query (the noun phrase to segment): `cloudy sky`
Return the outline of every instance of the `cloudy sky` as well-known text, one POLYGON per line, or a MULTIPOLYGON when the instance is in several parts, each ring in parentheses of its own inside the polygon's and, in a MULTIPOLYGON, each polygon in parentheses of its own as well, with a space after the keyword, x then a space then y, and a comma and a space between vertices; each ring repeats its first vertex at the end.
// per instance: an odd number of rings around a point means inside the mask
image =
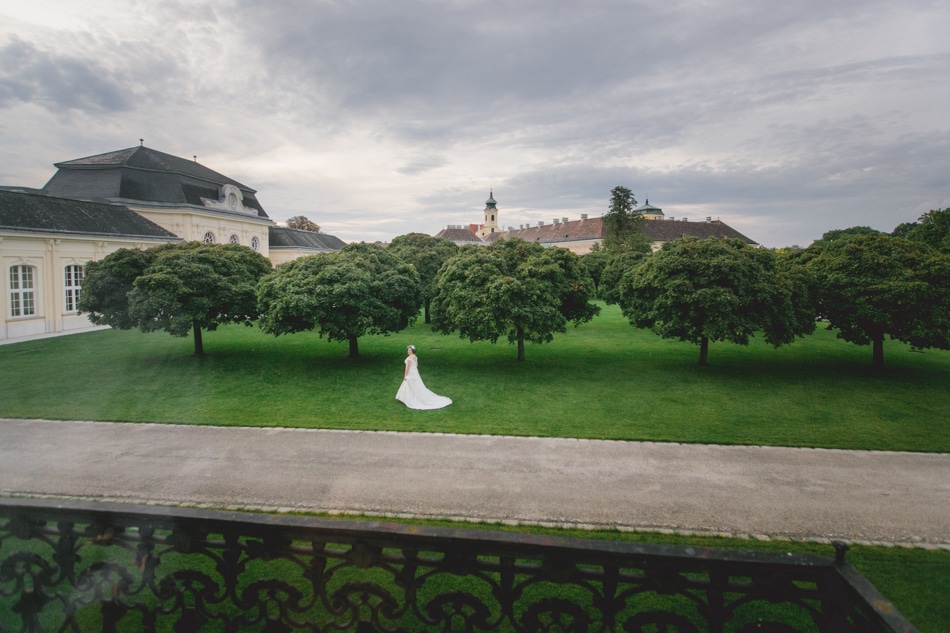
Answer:
POLYGON ((477 223, 493 188, 502 227, 606 212, 611 187, 623 185, 677 219, 717 217, 766 246, 805 245, 829 229, 863 225, 886 231, 931 209, 950 207, 950 2, 940 1, 816 0, 766 1, 508 0, 4 0, 0 7, 0 184, 42 187, 55 171, 52 163, 144 144, 160 151, 192 158, 255 189, 264 208, 277 222, 302 213, 344 240, 385 240, 412 231, 434 234, 449 224, 477 223))

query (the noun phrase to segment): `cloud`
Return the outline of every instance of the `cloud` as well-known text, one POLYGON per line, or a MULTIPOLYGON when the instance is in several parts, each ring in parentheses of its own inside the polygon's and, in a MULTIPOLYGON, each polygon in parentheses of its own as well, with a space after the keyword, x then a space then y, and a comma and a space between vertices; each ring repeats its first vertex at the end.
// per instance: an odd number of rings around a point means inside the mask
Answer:
POLYGON ((61 55, 41 50, 29 42, 15 39, 0 49, 0 108, 15 102, 38 102, 52 109, 66 108, 87 109, 109 112, 128 110, 131 105, 129 97, 118 78, 96 61, 61 55))
POLYGON ((35 0, 36 14, 0 15, 0 176, 28 187, 53 162, 130 146, 142 137, 154 148, 198 160, 255 188, 269 214, 280 221, 302 213, 347 240, 388 240, 401 233, 479 221, 489 189, 495 188, 503 225, 604 211, 611 187, 622 184, 677 216, 717 216, 771 247, 814 239, 827 229, 868 223, 884 230, 919 216, 921 206, 950 198, 944 167, 950 162, 946 105, 950 98, 949 7, 921 0, 764 3, 602 0, 581 4, 564 0, 417 0, 397 3, 381 0, 202 1, 93 0, 75 7, 48 0, 35 0))

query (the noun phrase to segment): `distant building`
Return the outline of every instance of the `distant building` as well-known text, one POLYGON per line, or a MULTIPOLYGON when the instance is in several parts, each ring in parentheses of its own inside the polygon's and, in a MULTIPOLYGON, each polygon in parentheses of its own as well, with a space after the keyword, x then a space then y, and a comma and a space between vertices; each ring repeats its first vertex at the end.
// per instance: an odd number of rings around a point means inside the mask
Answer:
POLYGON ((140 146, 54 164, 58 170, 43 189, 0 187, 0 302, 0 342, 92 329, 87 317, 76 313, 84 266, 122 248, 145 248, 164 243, 196 241, 245 245, 279 264, 303 255, 340 250, 345 244, 335 236, 277 227, 257 201, 255 190, 196 162, 140 146))
MULTIPOLYGON (((565 248, 580 255, 591 251, 594 245, 602 243, 604 236, 602 217, 589 218, 588 214, 581 214, 580 220, 571 220, 567 217, 553 218, 551 222, 539 221, 534 226, 522 225, 518 228, 510 227, 505 230, 486 230, 487 225, 471 225, 469 229, 459 226, 450 226, 436 235, 451 240, 457 244, 487 244, 499 239, 517 238, 539 243, 545 246, 555 246, 565 248)), ((687 236, 702 238, 712 237, 741 239, 747 243, 755 245, 754 241, 719 220, 708 217, 702 222, 693 222, 666 217, 661 208, 651 205, 648 200, 636 210, 645 218, 642 224, 643 231, 651 241, 653 250, 658 250, 663 243, 687 236)), ((499 222, 495 199, 491 193, 486 208, 486 220, 490 217, 496 228, 499 222)))
POLYGON ((268 233, 269 241, 269 258, 274 265, 278 265, 305 255, 339 251, 346 245, 341 239, 327 234, 276 226, 271 226, 268 233))
POLYGON ((460 246, 471 245, 487 245, 486 241, 479 237, 477 233, 478 229, 477 225, 471 225, 468 227, 461 225, 448 225, 448 227, 437 233, 435 237, 447 239, 460 246))

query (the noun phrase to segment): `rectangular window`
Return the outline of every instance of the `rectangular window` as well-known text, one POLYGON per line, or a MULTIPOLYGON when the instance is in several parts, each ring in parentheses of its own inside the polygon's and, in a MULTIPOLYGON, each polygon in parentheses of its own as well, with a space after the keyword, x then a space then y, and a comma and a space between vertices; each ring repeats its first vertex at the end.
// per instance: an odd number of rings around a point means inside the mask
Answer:
POLYGON ((69 265, 65 267, 65 279, 64 283, 65 293, 65 308, 66 312, 76 312, 78 309, 78 305, 80 297, 83 271, 83 267, 76 265, 69 265))
POLYGON ((25 265, 18 265, 10 268, 11 317, 30 316, 35 315, 35 298, 33 268, 25 265))

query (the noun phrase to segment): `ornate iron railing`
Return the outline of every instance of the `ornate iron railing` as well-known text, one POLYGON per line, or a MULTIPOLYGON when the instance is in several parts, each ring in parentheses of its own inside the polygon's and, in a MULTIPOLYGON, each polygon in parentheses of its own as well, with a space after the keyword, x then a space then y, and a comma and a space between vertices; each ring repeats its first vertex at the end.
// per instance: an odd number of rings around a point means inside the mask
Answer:
POLYGON ((293 516, 86 502, 0 498, 0 631, 457 631, 682 633, 717 632, 888 632, 916 630, 844 559, 845 546, 838 545, 835 558, 615 542, 528 535, 502 531, 442 528, 293 516))

